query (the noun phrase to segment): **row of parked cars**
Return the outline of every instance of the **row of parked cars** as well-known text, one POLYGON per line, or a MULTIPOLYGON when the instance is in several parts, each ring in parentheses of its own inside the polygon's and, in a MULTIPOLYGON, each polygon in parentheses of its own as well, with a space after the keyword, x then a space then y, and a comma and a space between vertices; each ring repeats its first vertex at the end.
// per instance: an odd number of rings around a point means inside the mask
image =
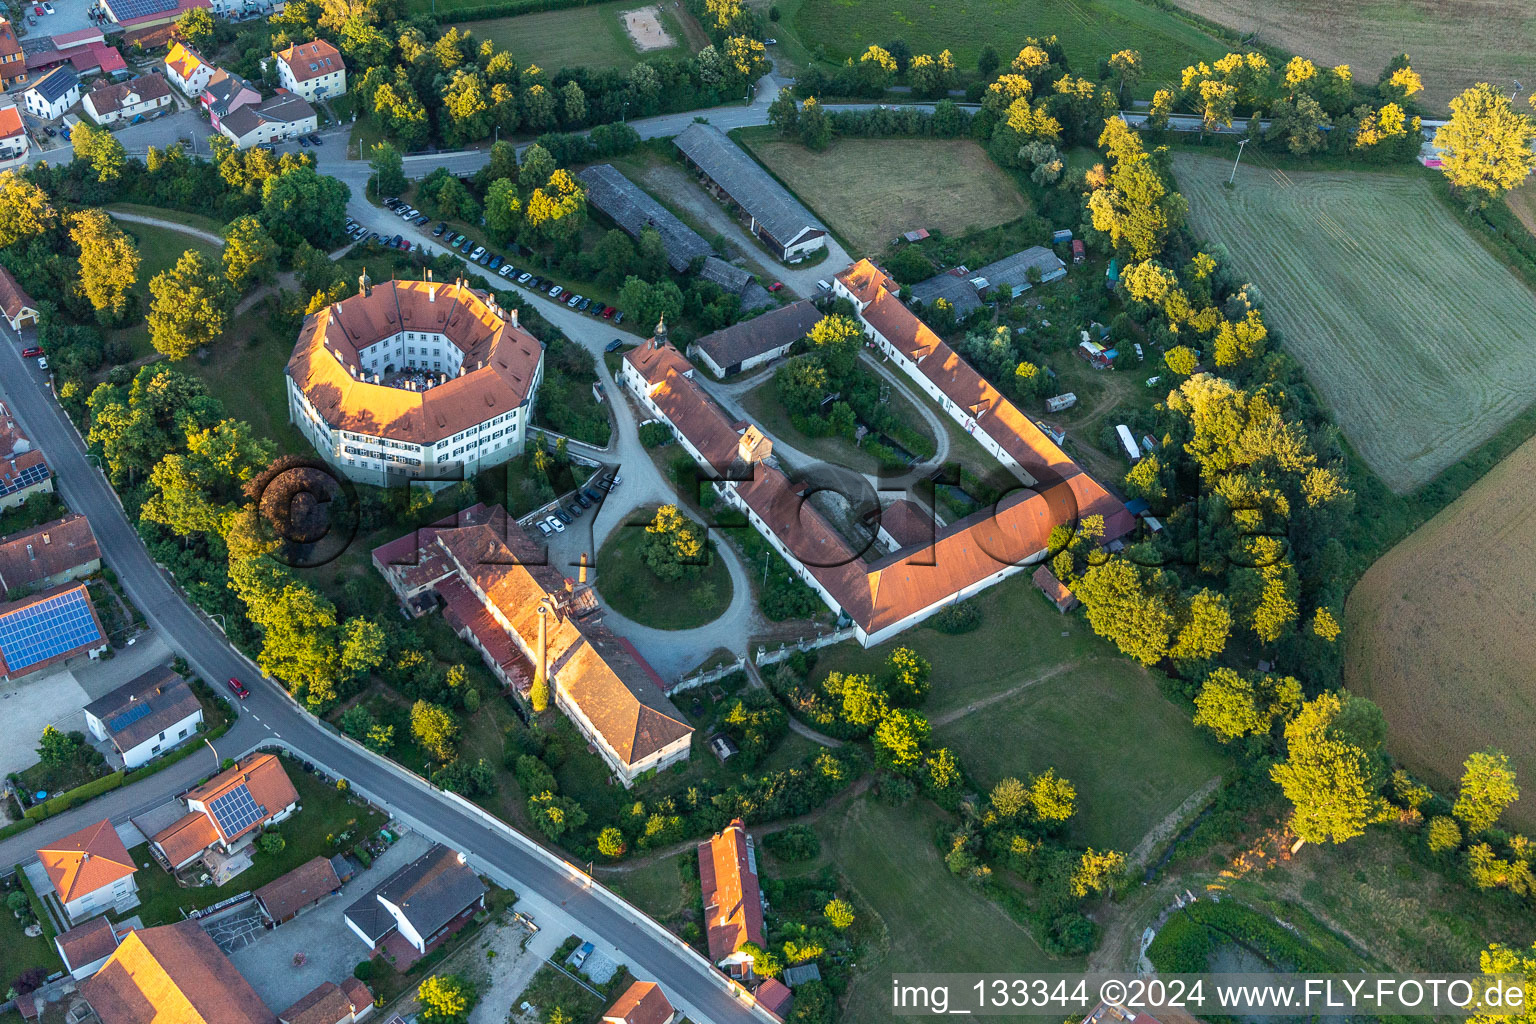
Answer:
POLYGON ((622 477, 616 473, 611 476, 603 473, 595 477, 584 487, 577 490, 565 506, 557 506, 552 514, 541 520, 537 520, 536 524, 542 535, 547 537, 564 531, 567 526, 583 515, 586 510, 600 504, 604 497, 622 482, 622 477))
POLYGON ((400 235, 387 236, 375 231, 371 231, 349 217, 345 226, 346 234, 358 242, 366 244, 370 243, 407 252, 412 250, 414 244, 400 235))

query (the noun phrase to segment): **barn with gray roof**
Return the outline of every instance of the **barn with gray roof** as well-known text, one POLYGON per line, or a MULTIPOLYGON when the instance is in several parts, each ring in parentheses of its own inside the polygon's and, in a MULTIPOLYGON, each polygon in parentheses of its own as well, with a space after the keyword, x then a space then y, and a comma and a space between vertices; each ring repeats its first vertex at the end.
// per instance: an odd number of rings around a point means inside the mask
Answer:
POLYGON ((610 164, 598 164, 586 168, 576 175, 587 188, 587 202, 612 220, 623 230, 637 239, 645 228, 650 227, 658 231, 663 243, 669 264, 676 273, 686 273, 696 259, 709 256, 712 251, 710 244, 664 207, 660 203, 610 164))
POLYGON ((712 124, 694 123, 677 136, 674 142, 689 164, 706 178, 713 191, 741 213, 748 222, 749 228, 784 262, 796 262, 826 245, 827 228, 748 154, 712 124))

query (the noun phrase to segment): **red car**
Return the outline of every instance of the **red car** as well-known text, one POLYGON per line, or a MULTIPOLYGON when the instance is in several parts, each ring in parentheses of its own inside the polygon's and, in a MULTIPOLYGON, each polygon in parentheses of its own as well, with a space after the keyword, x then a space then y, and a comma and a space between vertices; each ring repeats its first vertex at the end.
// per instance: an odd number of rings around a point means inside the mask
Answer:
POLYGON ((602 310, 601 317, 604 319, 611 319, 616 311, 616 307, 608 306, 602 310))
POLYGON ((783 288, 783 282, 775 281, 767 289, 770 293, 777 292, 783 288))
POLYGON ((231 677, 228 681, 229 688, 242 700, 249 696, 249 692, 237 678, 231 677))
POLYGON ((44 9, 41 5, 35 5, 34 10, 35 14, 39 16, 44 16, 46 13, 44 9))
POLYGON ((23 349, 21 355, 28 358, 43 355, 43 349, 37 346, 34 346, 23 349))

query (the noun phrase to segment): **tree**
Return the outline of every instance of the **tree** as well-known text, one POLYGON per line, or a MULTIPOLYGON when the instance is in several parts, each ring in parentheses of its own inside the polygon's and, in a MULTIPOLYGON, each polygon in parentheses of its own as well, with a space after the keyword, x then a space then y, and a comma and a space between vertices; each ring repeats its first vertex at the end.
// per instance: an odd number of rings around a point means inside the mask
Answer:
POLYGON ((80 287, 103 324, 120 323, 127 311, 132 289, 136 283, 140 264, 140 256, 132 239, 114 225, 108 215, 100 209, 88 208, 72 215, 71 239, 80 250, 79 265, 80 287))
POLYGON ((614 826, 607 826, 600 832, 597 841, 599 852, 608 857, 616 859, 623 856, 627 849, 625 838, 621 830, 614 826))
POLYGON ((417 997, 421 1006, 421 1018, 429 1024, 463 1024, 477 1000, 476 988, 459 974, 429 976, 419 985, 417 997))
POLYGON ((407 184, 403 169, 403 158, 398 148, 388 141, 382 141, 371 147, 369 163, 372 173, 372 181, 376 194, 380 196, 396 196, 405 190, 407 184))
POLYGON ((810 351, 814 353, 832 381, 841 381, 847 378, 857 363, 859 353, 866 339, 858 323, 850 317, 842 314, 833 314, 821 318, 812 328, 807 338, 810 351))
POLYGON ((1469 835, 1475 835, 1489 829, 1506 809, 1519 798, 1515 772, 1507 755, 1495 749, 1474 753, 1467 758, 1452 813, 1465 824, 1469 835))
POLYGON ((1109 68, 1114 72, 1117 79, 1117 96, 1122 96, 1126 87, 1134 88, 1141 78, 1143 69, 1141 54, 1137 50, 1127 49, 1115 53, 1108 58, 1109 68))
POLYGON ((226 279, 237 292, 243 292, 251 285, 270 280, 275 273, 281 248, 255 215, 247 215, 235 219, 226 226, 224 233, 223 261, 226 279))
POLYGON ((873 741, 877 765, 902 775, 910 775, 920 766, 922 758, 921 751, 930 734, 928 719, 916 712, 907 710, 896 710, 889 713, 876 728, 873 741))
POLYGON ((781 90, 769 108, 768 113, 769 123, 778 130, 780 136, 787 139, 799 137, 799 106, 790 90, 781 90))
POLYGON ((1142 147, 1140 139, 1119 117, 1107 118, 1097 144, 1113 158, 1114 166, 1106 186, 1094 190, 1088 199, 1094 229, 1108 233, 1113 243, 1124 252, 1139 260, 1151 259, 1160 253, 1168 234, 1182 223, 1188 206, 1183 197, 1167 188, 1160 171, 1142 147))
POLYGON ((676 505, 669 504, 659 507, 651 522, 645 528, 647 535, 642 556, 646 565, 659 580, 670 582, 697 576, 705 565, 706 551, 703 531, 683 514, 676 505))
POLYGON ((394 725, 376 724, 368 730, 363 742, 368 749, 377 753, 387 753, 394 745, 394 725))
POLYGON ((418 699, 412 706, 410 718, 413 736, 434 759, 444 763, 453 760, 458 727, 451 714, 443 707, 418 699))
POLYGON ((1218 667, 1208 675, 1195 699, 1197 710, 1194 723, 1211 728, 1222 742, 1228 742, 1239 737, 1266 732, 1276 718, 1284 719, 1295 713, 1302 703, 1302 690, 1299 682, 1291 677, 1263 677, 1256 680, 1240 675, 1228 667, 1218 667))
POLYGON ((1013 819, 1029 805, 1029 789, 1022 781, 1015 777, 1010 776, 1002 779, 994 786, 990 794, 990 806, 1001 819, 1013 819))
POLYGON ((213 47, 215 34, 215 24, 211 11, 206 8, 194 8, 187 11, 175 22, 174 35, 195 50, 206 53, 213 47))
POLYGON ((1507 1006, 1476 1014, 1469 1018, 1469 1024, 1536 1024, 1536 1010, 1532 1009, 1531 993, 1536 984, 1536 944, 1526 951, 1499 943, 1493 943, 1480 955, 1480 970, 1486 976, 1515 975, 1523 980, 1524 1000, 1519 1013, 1510 1013, 1507 1006))
MULTIPOLYGON (((104 127, 96 127, 82 121, 70 133, 75 159, 83 161, 94 168, 99 183, 106 184, 118 181, 127 165, 126 152, 117 137, 104 127)), ((195 9, 187 14, 200 13, 207 17, 207 10, 195 9)))
POLYGON ((8 248, 25 239, 40 235, 54 225, 57 214, 46 193, 40 188, 14 171, 0 171, 0 248, 8 248))
POLYGON ((875 684, 873 677, 868 675, 831 673, 827 682, 828 692, 841 692, 843 718, 850 724, 860 728, 872 728, 886 716, 889 710, 884 694, 875 684), (838 677, 834 683, 833 677, 838 677))
POLYGON ((568 171, 562 168, 554 171, 546 183, 529 194, 525 204, 525 218, 528 226, 554 242, 570 242, 586 222, 586 191, 577 178, 568 171))
POLYGON ((484 81, 477 71, 460 68, 454 70, 442 94, 446 136, 454 145, 479 141, 491 134, 491 115, 484 81))
POLYGON ((1002 64, 996 49, 990 45, 985 45, 978 55, 977 65, 978 73, 983 80, 990 78, 1002 64))
POLYGON ((814 97, 808 97, 802 105, 797 118, 801 142, 808 148, 819 151, 825 149, 831 140, 832 132, 831 123, 821 105, 814 97))
POLYGON ((1100 892, 1112 889, 1114 883, 1125 870, 1126 856, 1118 851, 1095 851, 1091 846, 1081 856, 1079 863, 1070 880, 1069 887, 1073 895, 1082 898, 1093 892, 1100 892))
POLYGON ((349 187, 336 178, 319 174, 312 165, 291 166, 265 181, 262 188, 261 219, 273 236, 291 248, 300 238, 327 250, 343 237, 342 227, 346 219, 346 207, 351 195, 349 187))
POLYGON ((1536 140, 1536 127, 1530 118, 1514 110, 1509 98, 1486 83, 1478 83, 1450 101, 1452 115, 1449 121, 1436 130, 1433 145, 1441 150, 1442 170, 1454 187, 1471 196, 1474 203, 1485 205, 1522 183, 1536 165, 1536 152, 1532 152, 1532 142, 1536 140))
POLYGON ((1167 655, 1177 618, 1163 587, 1163 573, 1135 565, 1123 558, 1114 558, 1089 568, 1075 588, 1078 597, 1087 610, 1089 624, 1097 634, 1114 642, 1121 651, 1147 665, 1154 665, 1167 655))
POLYGON ((588 819, 588 815, 576 800, 547 791, 529 798, 529 811, 535 825, 554 842, 567 832, 581 827, 588 819))
POLYGON ((899 647, 892 651, 887 663, 894 675, 891 692, 903 702, 915 705, 921 703, 928 693, 930 686, 931 664, 910 648, 899 647))
POLYGON ((529 697, 532 710, 537 714, 541 714, 548 709, 550 702, 550 688, 543 669, 536 666, 534 677, 531 684, 529 697))
POLYGON ((187 250, 171 269, 156 274, 148 284, 152 298, 147 319, 151 341, 157 350, 172 359, 181 359, 216 339, 224 330, 233 306, 233 295, 223 275, 216 272, 209 258, 199 250, 187 250))
POLYGON ((1378 793, 1382 768, 1375 728, 1360 729, 1361 720, 1370 720, 1369 701, 1347 694, 1326 692, 1305 704, 1286 728, 1287 761, 1273 766, 1269 773, 1295 807, 1291 826, 1299 837, 1310 842, 1340 843, 1359 834, 1382 813, 1385 804, 1378 793))
POLYGON ((636 260, 635 248, 628 235, 616 228, 604 234, 592 251, 593 260, 598 268, 597 279, 604 287, 615 288, 621 284, 634 268, 636 260))
POLYGON ((40 745, 37 749, 38 755, 43 764, 55 768, 67 767, 75 763, 78 759, 81 752, 81 744, 70 736, 58 730, 50 724, 45 726, 41 736, 40 745))
POLYGON ((1054 767, 1033 777, 1028 789, 1028 803, 1036 818, 1043 822, 1059 823, 1070 819, 1075 812, 1076 790, 1070 780, 1056 775, 1054 767))
POLYGON ((524 194, 529 195, 534 190, 542 187, 556 170, 557 165, 548 150, 538 143, 533 143, 524 152, 518 178, 518 183, 524 194))
POLYGON ((1445 816, 1437 816, 1431 819, 1426 830, 1426 846, 1430 852, 1437 855, 1453 851, 1460 846, 1462 839, 1461 830, 1453 819, 1445 816))
POLYGON ((343 672, 356 676, 365 675, 381 664, 388 650, 388 639, 383 627, 371 620, 360 617, 351 617, 343 625, 340 652, 340 666, 343 672))
POLYGON ((855 922, 855 913, 852 905, 849 901, 839 898, 834 898, 827 903, 824 908, 824 915, 830 924, 840 930, 845 930, 855 922))
POLYGON ((274 831, 265 831, 257 842, 260 851, 270 856, 275 856, 283 851, 287 844, 281 833, 274 831))
POLYGON ((676 321, 683 311, 683 293, 673 281, 666 280, 651 284, 637 276, 631 275, 625 281, 619 292, 618 303, 620 309, 643 330, 652 330, 663 318, 676 321))

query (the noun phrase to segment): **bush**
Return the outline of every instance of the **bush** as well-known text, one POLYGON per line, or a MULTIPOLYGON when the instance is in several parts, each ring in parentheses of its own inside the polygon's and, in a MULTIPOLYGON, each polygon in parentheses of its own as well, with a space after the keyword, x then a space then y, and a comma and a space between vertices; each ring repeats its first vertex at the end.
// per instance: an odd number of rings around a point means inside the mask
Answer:
POLYGON ((806 825, 791 825, 764 838, 764 845, 778 858, 785 861, 803 861, 815 858, 820 852, 819 838, 812 827, 806 825))
POLYGON ((361 961, 354 967, 353 976, 358 980, 366 982, 375 976, 377 969, 377 964, 371 959, 366 959, 361 961))
POLYGON ((963 634, 975 630, 981 624, 982 614, 979 607, 970 601, 947 606, 928 620, 928 624, 938 632, 949 634, 963 634))
POLYGON ((639 428, 639 439, 646 449, 655 449, 674 442, 674 437, 669 428, 664 424, 658 421, 645 424, 639 428))

